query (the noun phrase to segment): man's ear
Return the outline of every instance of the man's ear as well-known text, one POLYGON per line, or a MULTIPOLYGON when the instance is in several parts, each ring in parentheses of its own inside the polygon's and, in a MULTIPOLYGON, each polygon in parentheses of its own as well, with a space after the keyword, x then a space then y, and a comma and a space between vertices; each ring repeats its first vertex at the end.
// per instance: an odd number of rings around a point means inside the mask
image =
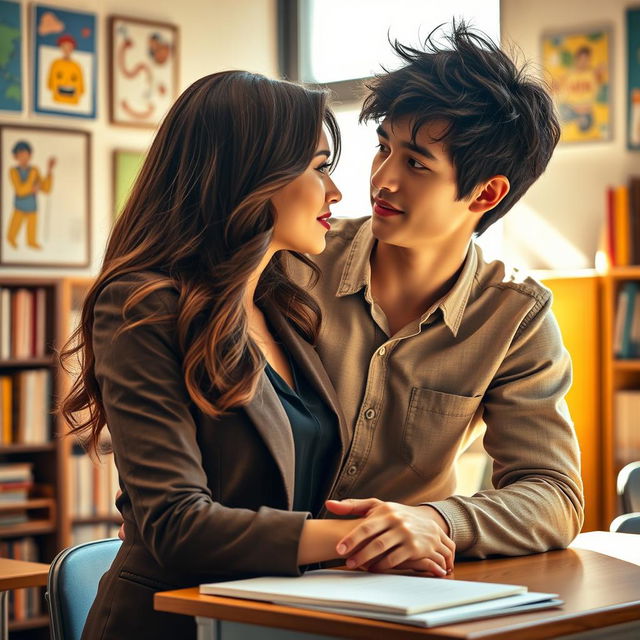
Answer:
POLYGON ((510 183, 507 177, 503 175, 497 175, 487 181, 482 187, 470 204, 469 210, 475 213, 483 214, 488 211, 496 207, 508 193, 510 189, 510 183))

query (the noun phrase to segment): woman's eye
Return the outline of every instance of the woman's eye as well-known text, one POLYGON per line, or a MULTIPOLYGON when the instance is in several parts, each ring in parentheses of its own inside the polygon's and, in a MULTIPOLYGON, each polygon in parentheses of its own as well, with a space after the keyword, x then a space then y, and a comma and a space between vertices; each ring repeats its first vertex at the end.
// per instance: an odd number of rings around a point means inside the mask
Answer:
POLYGON ((324 163, 318 167, 316 167, 316 170, 322 173, 326 173, 331 167, 331 163, 330 162, 326 162, 324 163))
POLYGON ((376 148, 380 151, 378 152, 383 152, 383 153, 388 151, 387 146, 382 143, 378 143, 376 146, 376 148))

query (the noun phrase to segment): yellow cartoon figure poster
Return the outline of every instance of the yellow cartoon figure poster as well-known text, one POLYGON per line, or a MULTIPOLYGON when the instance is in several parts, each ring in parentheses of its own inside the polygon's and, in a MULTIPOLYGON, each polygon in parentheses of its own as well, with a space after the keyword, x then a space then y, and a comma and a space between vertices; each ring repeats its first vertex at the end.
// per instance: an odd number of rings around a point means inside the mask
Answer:
POLYGON ((43 5, 33 5, 33 58, 34 110, 38 113, 68 115, 95 119, 96 113, 96 20, 94 14, 75 11, 69 11, 43 5))
POLYGON ((609 63, 610 32, 603 28, 579 33, 547 35, 543 37, 542 51, 543 63, 560 118, 562 131, 561 142, 598 141, 611 139, 611 119, 609 63))

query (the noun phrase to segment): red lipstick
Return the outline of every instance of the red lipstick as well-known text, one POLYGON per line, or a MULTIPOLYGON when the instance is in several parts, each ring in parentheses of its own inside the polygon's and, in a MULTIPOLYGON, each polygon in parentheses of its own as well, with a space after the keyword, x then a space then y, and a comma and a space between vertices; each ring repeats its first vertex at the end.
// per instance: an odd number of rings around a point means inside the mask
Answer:
POLYGON ((320 216, 316 218, 320 224, 326 228, 327 230, 331 230, 331 226, 328 220, 331 216, 331 211, 330 213, 329 211, 324 213, 320 216))

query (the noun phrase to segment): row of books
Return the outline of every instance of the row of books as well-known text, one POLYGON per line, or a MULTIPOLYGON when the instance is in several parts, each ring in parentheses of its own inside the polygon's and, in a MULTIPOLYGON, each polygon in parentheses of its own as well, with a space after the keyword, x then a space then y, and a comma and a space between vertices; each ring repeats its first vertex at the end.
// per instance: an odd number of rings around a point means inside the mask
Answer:
MULTIPOLYGON (((27 501, 34 484, 33 479, 33 464, 29 462, 22 463, 6 463, 0 464, 0 506, 5 505, 16 505, 27 501)), ((0 511, 0 526, 11 526, 27 522, 28 516, 26 509, 22 508, 18 510, 4 510, 0 511)))
POLYGON ((119 528, 119 524, 107 523, 83 524, 74 524, 72 531, 72 546, 100 539, 117 537, 119 528))
POLYGON ((52 378, 50 369, 35 369, 19 371, 10 374, 0 375, 0 444, 4 445, 17 444, 39 444, 49 442, 51 437, 52 416, 50 412, 52 393, 52 378))
MULTIPOLYGON (((41 615, 43 610, 42 601, 43 596, 40 588, 25 588, 11 591, 9 597, 9 616, 11 620, 20 621, 41 615)), ((37 562, 39 558, 37 545, 33 536, 10 540, 0 540, 0 557, 26 561, 37 562)))
POLYGON ((41 287, 31 288, 14 288, 0 287, 0 360, 19 359, 27 359, 35 357, 44 357, 47 352, 47 328, 46 324, 47 314, 47 290, 41 287))
POLYGON ((71 458, 69 495, 71 499, 71 512, 75 518, 102 516, 118 516, 119 513, 115 505, 115 497, 119 488, 117 471, 113 461, 113 454, 102 454, 100 462, 95 461, 78 445, 73 446, 71 458))
POLYGON ((640 428, 638 428, 638 416, 640 416, 640 389, 617 390, 614 400, 616 451, 620 468, 629 462, 640 460, 640 428))
POLYGON ((640 357, 640 282, 634 281, 628 281, 623 283, 618 292, 617 297, 614 328, 613 345, 614 357, 625 359, 640 357))

